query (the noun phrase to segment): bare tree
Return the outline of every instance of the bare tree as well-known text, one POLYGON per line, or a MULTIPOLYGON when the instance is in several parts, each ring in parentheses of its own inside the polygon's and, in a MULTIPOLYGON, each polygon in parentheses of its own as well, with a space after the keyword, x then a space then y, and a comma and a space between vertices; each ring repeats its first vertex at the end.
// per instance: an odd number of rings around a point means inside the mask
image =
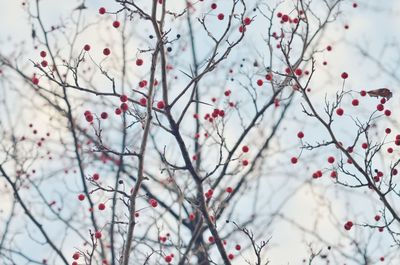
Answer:
MULTIPOLYGON (((5 206, 1 216, 0 259, 3 264, 180 264, 267 264, 282 263, 270 259, 269 254, 275 247, 276 224, 285 223, 295 233, 300 232, 305 249, 303 262, 310 264, 372 264, 378 258, 373 249, 376 230, 387 233, 397 249, 399 245, 399 219, 397 179, 398 158, 388 158, 381 153, 393 153, 400 140, 381 128, 393 113, 386 107, 392 94, 391 89, 356 91, 346 87, 347 72, 330 80, 343 80, 343 84, 332 99, 326 94, 324 103, 311 89, 318 76, 319 55, 331 52, 332 47, 326 44, 326 33, 339 22, 343 11, 349 8, 342 0, 248 1, 243 0, 209 1, 179 1, 157 0, 150 1, 116 0, 106 6, 98 6, 87 0, 62 9, 62 19, 53 20, 46 2, 38 0, 23 1, 27 27, 33 34, 7 51, 0 51, 1 87, 1 139, 0 173, 5 206), (371 195, 360 195, 380 210, 371 222, 356 222, 359 210, 350 208, 339 214, 327 194, 338 192, 351 202, 357 191, 366 191, 371 195), (298 192, 307 189, 319 204, 311 230, 285 208, 294 201, 298 192), (380 100, 376 109, 367 114, 356 111, 362 97, 366 100, 380 100), (337 119, 350 119, 345 134, 336 127, 337 119), (319 135, 312 139, 298 127, 318 130, 319 135), (324 233, 327 221, 339 238, 324 233), (330 181, 322 185, 317 179, 328 173, 330 181), (289 134, 289 127, 297 128, 297 139, 289 134), (354 224, 363 232, 352 235, 354 224), (354 109, 347 115, 346 103, 354 109)), ((391 249, 379 254, 381 260, 397 262, 399 256, 391 249)))

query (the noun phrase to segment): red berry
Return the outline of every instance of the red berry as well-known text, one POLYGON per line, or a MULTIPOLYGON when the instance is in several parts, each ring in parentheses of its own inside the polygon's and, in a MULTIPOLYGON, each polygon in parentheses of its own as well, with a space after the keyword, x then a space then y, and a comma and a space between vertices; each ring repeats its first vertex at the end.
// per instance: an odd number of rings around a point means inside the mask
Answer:
POLYGON ((302 74, 302 70, 298 68, 295 70, 295 74, 298 76, 301 76, 302 74))
POLYGON ((224 14, 223 13, 219 13, 217 16, 219 20, 223 20, 224 18, 224 14))
POLYGON ((238 243, 235 247, 236 250, 239 251, 241 250, 241 247, 238 243))
POLYGON ((384 105, 382 104, 378 104, 377 107, 376 107, 378 111, 383 111, 384 109, 384 105))
POLYGON ((257 81, 257 85, 260 86, 264 85, 263 84, 263 80, 259 79, 257 81))
POLYGON ((327 51, 332 51, 332 46, 329 45, 326 47, 327 51))
POLYGON ((350 230, 352 228, 353 224, 353 222, 351 221, 347 221, 344 226, 344 227, 346 230, 350 230))
POLYGON ((139 87, 142 88, 146 86, 147 85, 147 81, 145 80, 139 82, 139 87))
POLYGON ((359 100, 357 99, 353 99, 352 102, 353 107, 354 106, 358 106, 359 104, 359 100))
POLYGON ((98 206, 98 209, 102 211, 103 210, 105 209, 105 204, 104 203, 100 203, 98 206))
POLYGON ((344 71, 341 75, 342 80, 343 79, 347 79, 348 78, 348 74, 345 72, 344 71))
POLYGON ((164 258, 167 263, 170 263, 172 261, 172 257, 168 255, 166 256, 164 257, 166 258, 164 258))
POLYGON ((109 48, 104 48, 103 50, 103 54, 106 56, 110 55, 111 52, 109 48))
POLYGON ((332 164, 333 162, 334 164, 335 158, 331 156, 329 157, 328 158, 328 163, 332 164))
POLYGON ((297 137, 300 139, 302 139, 304 137, 304 133, 301 131, 297 133, 297 137))
POLYGON ((94 178, 92 179, 96 181, 99 180, 100 176, 98 173, 94 173, 92 178, 94 178))
POLYGON ((136 61, 136 65, 139 66, 143 65, 143 60, 141 59, 137 59, 136 61))
POLYGON ((189 220, 193 221, 194 219, 195 221, 195 214, 191 213, 189 215, 189 220))
POLYGON ((391 115, 391 111, 387 109, 386 109, 384 113, 386 116, 390 116, 391 115))
POLYGON ((100 239, 102 237, 102 233, 100 231, 96 231, 95 234, 95 238, 100 239))
POLYGON ((228 187, 226 190, 226 192, 231 193, 233 192, 233 188, 232 187, 228 187))
POLYGON ((318 178, 322 177, 323 174, 321 170, 316 171, 313 175, 313 178, 318 178))
POLYGON ((126 102, 128 99, 129 98, 125 95, 121 95, 120 97, 120 101, 122 102, 126 102))
POLYGON ((245 145, 245 146, 242 147, 242 151, 245 153, 247 153, 249 151, 249 147, 245 145))
POLYGON ((269 73, 265 76, 266 80, 271 81, 272 79, 272 75, 273 74, 269 73))
POLYGON ((37 85, 39 83, 39 79, 36 77, 32 77, 31 81, 32 81, 33 84, 37 85))
POLYGON ((83 194, 79 194, 78 197, 79 200, 82 201, 85 199, 85 195, 83 194))
POLYGON ((106 9, 104 7, 100 7, 99 10, 99 14, 103 15, 104 14, 106 13, 106 9))
POLYGON ((337 110, 336 108, 336 113, 338 116, 342 116, 344 114, 344 110, 342 108, 338 108, 337 110))
POLYGON ((119 115, 123 112, 122 111, 120 108, 116 108, 115 110, 115 114, 118 115, 119 115))
POLYGON ((295 164, 299 161, 298 160, 296 157, 292 157, 291 159, 291 163, 294 164, 295 164))
POLYGON ((120 26, 120 22, 118 21, 114 21, 112 25, 113 25, 114 28, 118 28, 120 26))
POLYGON ((75 252, 72 257, 74 260, 78 260, 80 257, 80 253, 76 252, 75 252))
POLYGON ((165 104, 164 101, 159 101, 157 104, 157 108, 160 109, 164 109, 165 108, 165 104))
POLYGON ((91 114, 87 115, 85 117, 87 121, 88 122, 92 122, 94 118, 91 114))
POLYGON ((44 56, 45 58, 47 54, 46 51, 41 51, 40 54, 40 56, 44 58, 44 56))
POLYGON ((367 93, 365 90, 361 90, 360 93, 360 95, 364 97, 365 95, 366 97, 367 93))
POLYGON ((212 9, 216 9, 217 8, 217 4, 216 3, 212 3, 211 6, 212 9))
POLYGON ((286 15, 282 15, 282 21, 284 22, 288 22, 289 20, 289 16, 285 14, 286 15))
POLYGON ((379 221, 381 217, 379 216, 381 215, 377 215, 374 217, 375 221, 379 221))
POLYGON ((232 260, 234 259, 234 255, 233 254, 229 254, 228 257, 231 261, 232 260))
POLYGON ((251 19, 248 17, 247 16, 244 20, 244 24, 247 25, 249 25, 251 23, 251 19))
POLYGON ((242 161, 242 165, 245 166, 247 166, 249 163, 249 161, 245 159, 245 160, 242 161))
POLYGON ((149 202, 150 205, 154 208, 158 206, 158 202, 154 199, 150 199, 149 202))
POLYGON ((89 51, 91 47, 89 44, 85 44, 87 45, 84 45, 84 49, 85 51, 89 51))
POLYGON ((108 113, 106 112, 102 112, 101 115, 102 120, 103 119, 107 119, 108 117, 108 113))
POLYGON ((146 106, 147 105, 147 101, 146 98, 141 98, 139 101, 139 102, 142 106, 146 106))
POLYGON ((122 103, 120 106, 121 110, 125 112, 125 111, 129 110, 127 109, 129 108, 127 103, 122 103))

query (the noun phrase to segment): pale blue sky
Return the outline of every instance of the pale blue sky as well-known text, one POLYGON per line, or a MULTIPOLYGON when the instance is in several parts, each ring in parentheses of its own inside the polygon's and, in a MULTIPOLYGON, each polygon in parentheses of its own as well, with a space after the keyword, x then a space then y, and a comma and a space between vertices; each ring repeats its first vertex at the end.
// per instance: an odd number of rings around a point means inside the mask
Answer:
MULTIPOLYGON (((394 96, 392 103, 392 110, 399 109, 399 82, 383 74, 372 64, 368 63, 353 45, 359 44, 381 60, 384 65, 391 66, 397 62, 392 61, 398 59, 400 52, 393 54, 393 49, 387 54, 382 55, 380 51, 385 43, 399 42, 400 8, 400 0, 388 0, 382 1, 366 0, 357 2, 359 6, 356 10, 351 8, 351 1, 347 1, 343 9, 346 13, 339 18, 339 22, 329 28, 325 35, 324 43, 333 45, 334 54, 324 54, 323 58, 328 61, 329 69, 319 68, 320 74, 314 84, 314 89, 322 92, 316 94, 315 99, 323 100, 325 93, 332 95, 341 87, 341 80, 337 78, 332 81, 332 77, 338 77, 343 70, 350 74, 346 87, 356 90, 363 88, 371 89, 381 87, 388 87, 393 90, 394 96), (350 25, 350 29, 345 32, 341 29, 345 23, 350 25)), ((21 1, 7 0, 0 0, 0 53, 9 53, 14 47, 15 43, 22 41, 30 42, 31 28, 26 14, 21 11, 21 1)), ((299 257, 305 257, 305 247, 301 234, 291 229, 285 222, 276 226, 273 231, 269 231, 273 238, 277 238, 276 247, 272 247, 268 254, 272 265, 289 264, 298 264, 299 257)), ((296 181, 291 183, 292 187, 302 184, 303 186, 288 204, 286 210, 312 229, 313 214, 320 202, 317 196, 313 195, 312 190, 308 185, 296 181)), ((48 25, 55 23, 69 11, 80 3, 79 1, 42 0, 44 21, 48 25)), ((319 139, 322 134, 313 127, 307 127, 308 123, 296 123, 296 112, 290 115, 293 121, 286 124, 286 131, 293 135, 299 130, 304 130, 308 139, 319 139)), ((333 207, 342 218, 346 213, 346 207, 341 207, 345 202, 334 190, 329 188, 326 194, 337 200, 333 207)), ((251 32, 253 39, 247 41, 246 45, 253 45, 257 46, 261 38, 259 31, 265 30, 261 27, 251 32)), ((328 219, 321 223, 325 228, 325 237, 334 238, 338 236, 336 231, 332 229, 328 219)), ((344 138, 348 133, 350 119, 345 119, 337 125, 344 138)), ((356 199, 358 195, 354 193, 356 204, 349 206, 356 212, 363 212, 358 209, 363 207, 368 200, 356 199)), ((87 4, 90 10, 96 12, 99 6, 111 2, 90 0, 87 4)), ((89 32, 85 39, 78 40, 83 44, 89 39, 93 41, 103 38, 96 32, 89 32)), ((369 99, 360 106, 360 112, 367 110, 374 101, 369 99)), ((263 185, 276 185, 276 190, 281 186, 268 179, 263 185)), ((382 246, 388 246, 391 242, 384 236, 382 246)), ((326 187, 317 185, 314 189, 324 191, 326 187)), ((278 203, 284 200, 284 196, 276 199, 278 203)), ((198 47, 200 53, 205 53, 204 48, 198 47)), ((26 61, 30 58, 20 58, 21 63, 26 61)), ((232 130, 228 134, 235 135, 236 131, 232 130)), ((321 213, 320 219, 324 219, 324 213, 321 213)), ((245 201, 242 208, 247 209, 245 201)), ((282 139, 291 138, 283 135, 282 139)), ((30 56, 36 56, 33 51, 30 56)), ((372 212, 377 209, 368 209, 372 212)), ((39 251, 35 248, 32 252, 39 251)), ((239 58, 243 56, 235 54, 239 58)), ((221 6, 223 1, 219 1, 221 6)), ((297 110, 301 110, 298 105, 297 110)))

